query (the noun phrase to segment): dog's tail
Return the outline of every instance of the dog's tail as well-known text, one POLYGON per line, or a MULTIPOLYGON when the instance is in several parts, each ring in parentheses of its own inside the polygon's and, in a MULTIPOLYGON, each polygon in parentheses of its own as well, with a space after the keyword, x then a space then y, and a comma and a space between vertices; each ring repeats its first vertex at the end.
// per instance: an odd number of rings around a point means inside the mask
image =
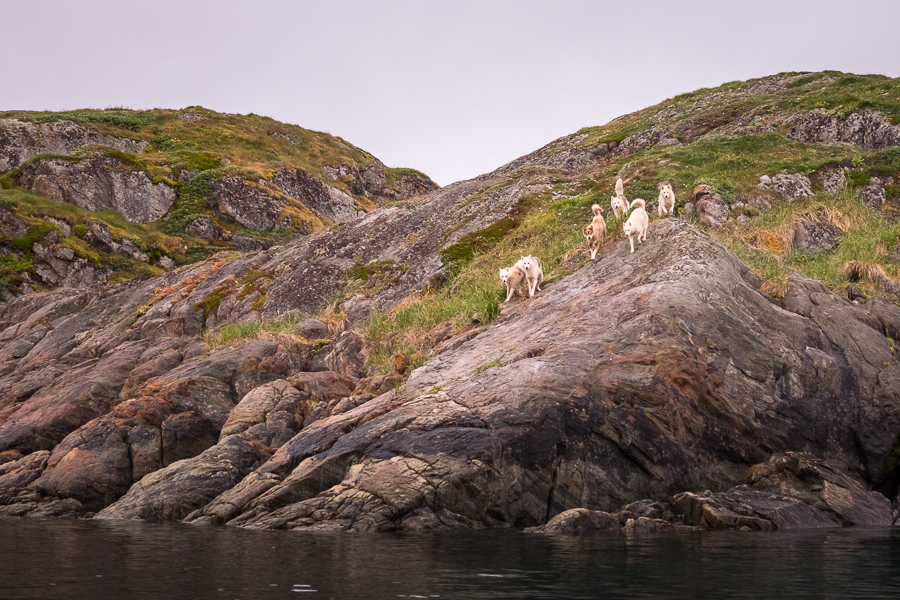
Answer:
POLYGON ((644 200, 642 199, 636 199, 631 202, 631 204, 632 210, 635 206, 639 206, 638 205, 642 208, 646 209, 646 204, 644 200))
POLYGON ((615 191, 617 196, 623 196, 624 194, 624 184, 622 179, 621 177, 617 179, 615 186, 615 191))
POLYGON ((602 210, 599 204, 594 204, 591 208, 592 211, 594 215, 600 215, 602 210))

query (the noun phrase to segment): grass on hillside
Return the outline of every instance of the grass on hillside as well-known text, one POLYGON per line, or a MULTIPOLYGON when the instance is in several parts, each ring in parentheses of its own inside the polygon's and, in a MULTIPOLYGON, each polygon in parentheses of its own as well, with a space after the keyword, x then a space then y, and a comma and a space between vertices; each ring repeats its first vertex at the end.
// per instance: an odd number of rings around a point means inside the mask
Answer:
POLYGON ((275 319, 260 321, 252 321, 229 324, 214 330, 204 332, 204 340, 210 349, 222 345, 226 345, 245 340, 256 339, 267 334, 273 334, 279 336, 285 336, 296 341, 302 340, 299 336, 293 335, 294 327, 303 319, 303 314, 293 310, 275 319))
MULTIPOLYGON (((715 88, 705 88, 676 96, 651 107, 620 117, 605 125, 583 128, 578 133, 586 136, 579 144, 590 149, 600 143, 619 142, 632 135, 650 129, 671 112, 670 126, 678 138, 681 129, 679 123, 690 122, 695 126, 704 123, 710 130, 754 109, 758 116, 780 116, 779 121, 794 114, 821 108, 842 119, 855 112, 866 110, 879 111, 895 125, 900 124, 900 80, 880 75, 855 75, 832 71, 815 73, 781 73, 773 77, 729 82, 715 88), (763 96, 748 94, 758 83, 795 76, 793 81, 763 96)), ((778 133, 785 134, 791 125, 781 125, 778 133)))
POLYGON ((787 288, 789 270, 795 270, 805 277, 819 280, 828 288, 836 293, 844 293, 850 285, 856 285, 864 294, 871 296, 883 294, 887 285, 900 281, 900 266, 890 258, 890 252, 900 244, 900 223, 889 223, 880 212, 855 197, 852 189, 846 189, 834 197, 824 194, 783 205, 779 210, 757 216, 745 227, 731 221, 714 234, 762 277, 764 290, 776 296, 783 296, 787 288), (798 221, 803 218, 825 222, 839 229, 841 233, 840 241, 833 250, 814 253, 800 253, 792 248, 794 229, 798 221))

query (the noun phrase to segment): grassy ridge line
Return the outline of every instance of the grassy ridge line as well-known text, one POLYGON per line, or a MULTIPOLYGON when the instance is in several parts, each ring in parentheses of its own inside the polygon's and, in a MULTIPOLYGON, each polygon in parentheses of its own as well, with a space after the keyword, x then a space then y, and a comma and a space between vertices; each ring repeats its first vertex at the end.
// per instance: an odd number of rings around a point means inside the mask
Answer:
POLYGON ((779 124, 777 133, 786 134, 791 125, 784 122, 787 117, 815 109, 824 109, 841 118, 863 110, 875 110, 889 118, 894 125, 900 124, 900 80, 880 75, 868 75, 862 76, 833 71, 815 73, 785 72, 774 76, 744 81, 732 81, 715 88, 704 88, 676 96, 661 103, 618 118, 603 126, 585 127, 577 132, 585 137, 579 144, 590 149, 601 143, 620 142, 630 136, 667 121, 678 138, 684 124, 708 123, 711 129, 734 118, 752 112, 762 118, 769 118, 779 124), (775 90, 767 85, 770 81, 781 82, 775 90))
MULTIPOLYGON (((372 155, 331 134, 313 131, 253 114, 245 115, 224 114, 198 107, 189 107, 181 111, 159 109, 136 111, 124 108, 101 110, 86 109, 62 112, 41 112, 13 111, 0 113, 0 118, 16 118, 39 124, 66 119, 84 125, 106 135, 149 141, 149 145, 140 158, 147 166, 160 168, 176 180, 181 170, 204 170, 232 164, 249 168, 264 176, 266 170, 291 167, 302 168, 324 178, 323 166, 345 164, 362 169, 374 163, 372 155), (197 116, 199 120, 184 120, 181 115, 197 116)), ((338 180, 333 184, 347 190, 345 182, 338 180)))

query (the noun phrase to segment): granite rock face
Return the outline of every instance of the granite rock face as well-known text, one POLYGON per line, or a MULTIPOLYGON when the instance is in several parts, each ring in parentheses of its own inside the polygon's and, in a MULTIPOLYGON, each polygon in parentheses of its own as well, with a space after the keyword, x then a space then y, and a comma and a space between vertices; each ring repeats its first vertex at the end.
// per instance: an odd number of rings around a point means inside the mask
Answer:
POLYGON ((45 153, 65 155, 86 144, 98 144, 111 147, 122 152, 134 154, 142 152, 149 144, 145 141, 137 141, 104 135, 67 120, 62 120, 45 124, 35 124, 14 119, 0 119, 0 172, 9 170, 19 166, 29 158, 40 153, 45 153))
POLYGON ((900 126, 892 125, 889 119, 877 112, 868 110, 851 114, 844 119, 821 107, 808 112, 802 118, 788 133, 788 137, 799 141, 828 143, 843 142, 850 143, 869 151, 900 145, 900 126))
POLYGON ((67 202, 89 210, 97 211, 109 209, 119 210, 127 220, 137 223, 146 223, 154 221, 164 216, 175 199, 175 190, 165 183, 153 184, 144 172, 127 170, 120 159, 111 157, 76 161, 40 159, 25 166, 19 178, 20 185, 49 198, 62 202, 67 202))

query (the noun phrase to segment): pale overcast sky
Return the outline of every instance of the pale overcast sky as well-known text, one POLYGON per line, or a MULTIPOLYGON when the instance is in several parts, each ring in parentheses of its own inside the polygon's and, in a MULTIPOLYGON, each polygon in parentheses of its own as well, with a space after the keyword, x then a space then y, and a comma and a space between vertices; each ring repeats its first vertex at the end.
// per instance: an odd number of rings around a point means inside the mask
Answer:
POLYGON ((900 76, 900 0, 766 0, 731 2, 726 0, 494 1, 257 0, 253 2, 174 0, 0 0, 2 74, 0 109, 57 110, 122 106, 137 109, 201 106, 221 112, 254 113, 340 136, 377 156, 389 166, 418 168, 443 185, 482 174, 584 126, 605 124, 613 118, 699 88, 787 71, 832 70, 900 76))

